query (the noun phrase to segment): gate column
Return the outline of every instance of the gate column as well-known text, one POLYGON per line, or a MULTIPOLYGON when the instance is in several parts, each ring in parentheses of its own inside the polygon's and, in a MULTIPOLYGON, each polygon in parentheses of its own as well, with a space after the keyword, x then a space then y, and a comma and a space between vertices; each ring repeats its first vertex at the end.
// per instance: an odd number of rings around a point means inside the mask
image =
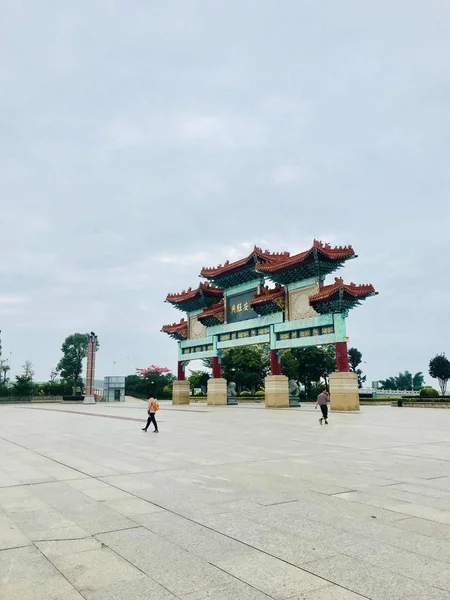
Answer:
POLYGON ((359 397, 358 382, 356 373, 349 372, 349 365, 347 345, 347 341, 340 341, 335 343, 336 355, 336 372, 330 374, 330 405, 332 411, 359 411, 359 397))
POLYGON ((190 404, 190 390, 189 383, 186 379, 185 374, 185 367, 184 362, 180 360, 178 363, 178 372, 177 370, 178 379, 173 382, 172 395, 172 405, 179 405, 190 404))
POLYGON ((214 356, 212 360, 213 377, 208 380, 207 387, 207 404, 211 406, 222 406, 227 405, 227 382, 221 375, 221 364, 218 356, 214 356))
MULTIPOLYGON (((289 393, 288 378, 281 374, 281 368, 279 354, 275 348, 270 348, 270 355, 271 375, 268 375, 265 379, 265 407, 270 408, 285 408, 289 407, 289 393)), ((275 336, 272 327, 271 338, 273 341, 275 336)))

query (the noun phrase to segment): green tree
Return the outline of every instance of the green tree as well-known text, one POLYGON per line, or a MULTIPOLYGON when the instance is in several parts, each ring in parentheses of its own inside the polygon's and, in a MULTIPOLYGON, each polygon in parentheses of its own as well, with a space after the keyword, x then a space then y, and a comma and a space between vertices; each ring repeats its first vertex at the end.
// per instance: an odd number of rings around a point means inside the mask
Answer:
POLYGON ((15 396, 26 397, 34 395, 36 390, 36 386, 33 381, 34 373, 33 366, 31 361, 27 360, 22 367, 23 370, 21 375, 17 375, 15 383, 13 385, 13 392, 15 396))
POLYGON ((259 346, 245 346, 232 348, 224 353, 222 359, 222 372, 223 376, 228 382, 232 381, 236 383, 238 394, 245 388, 254 394, 257 388, 263 386, 265 377, 268 373, 270 368, 269 352, 263 347, 259 346))
POLYGON ((358 387, 361 388, 363 384, 366 380, 366 376, 363 373, 359 366, 362 362, 362 353, 356 348, 350 348, 348 351, 348 356, 350 368, 350 371, 357 374, 358 382, 358 387))
POLYGON ((407 370, 403 372, 399 372, 397 376, 392 376, 384 380, 379 380, 383 390, 414 390, 419 391, 423 387, 424 383, 424 377, 422 372, 418 372, 413 375, 407 370))
POLYGON ((350 369, 352 372, 356 372, 357 367, 361 364, 362 360, 362 353, 356 348, 353 347, 348 349, 348 357, 349 361, 350 369))
POLYGON ((33 380, 35 373, 31 360, 26 360, 23 366, 22 365, 23 370, 23 374, 25 377, 29 377, 32 381, 33 380))
POLYGON ((422 372, 418 372, 414 374, 413 379, 413 389, 417 391, 419 391, 424 387, 425 379, 424 381, 424 376, 422 372))
MULTIPOLYGON (((63 381, 71 385, 75 394, 75 387, 83 388, 82 374, 83 368, 83 361, 86 357, 89 338, 89 334, 76 333, 67 337, 63 343, 61 349, 63 356, 56 367, 56 371, 60 374, 63 381)), ((99 346, 97 341, 97 351, 99 346)))
POLYGON ((173 382, 176 378, 166 367, 158 367, 154 364, 149 367, 144 369, 137 369, 137 374, 127 376, 125 380, 125 393, 127 395, 139 398, 148 398, 152 396, 160 398, 165 398, 170 397, 173 382))
POLYGON ((335 352, 333 346, 319 347, 311 346, 313 347, 296 348, 288 351, 283 355, 281 363, 282 371, 289 379, 293 379, 300 382, 305 388, 306 396, 311 398, 313 391, 313 383, 319 383, 323 379, 325 386, 328 387, 329 376, 336 368, 335 352))
POLYGON ((207 371, 197 370, 191 372, 188 378, 189 384, 191 389, 200 388, 206 388, 210 375, 207 371))
POLYGON ((202 364, 204 368, 212 370, 213 366, 213 362, 212 358, 207 358, 202 360, 202 364))
POLYGON ((7 360, 0 360, 0 385, 3 385, 2 384, 6 386, 9 380, 9 376, 8 376, 10 369, 10 367, 7 360))
POLYGON ((429 373, 432 378, 438 379, 439 384, 441 391, 442 396, 444 396, 447 388, 447 384, 450 377, 450 362, 447 358, 443 352, 442 354, 438 354, 430 360, 429 367, 429 373))
POLYGON ((299 378, 299 365, 297 359, 291 351, 288 351, 283 354, 281 361, 282 372, 289 380, 293 380, 297 381, 299 378))

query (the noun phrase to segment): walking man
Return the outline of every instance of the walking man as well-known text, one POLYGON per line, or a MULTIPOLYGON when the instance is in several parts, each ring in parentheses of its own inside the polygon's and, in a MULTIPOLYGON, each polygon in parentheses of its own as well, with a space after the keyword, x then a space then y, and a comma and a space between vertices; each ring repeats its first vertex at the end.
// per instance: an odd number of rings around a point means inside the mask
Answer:
POLYGON ((148 403, 148 417, 146 425, 143 429, 146 433, 148 428, 151 422, 154 427, 154 433, 158 433, 158 426, 155 418, 155 414, 159 407, 157 400, 151 396, 148 403))
POLYGON ((317 400, 315 404, 315 409, 319 405, 323 416, 319 419, 319 422, 322 426, 323 422, 328 425, 328 404, 330 401, 329 393, 327 391, 323 391, 318 395, 317 400))

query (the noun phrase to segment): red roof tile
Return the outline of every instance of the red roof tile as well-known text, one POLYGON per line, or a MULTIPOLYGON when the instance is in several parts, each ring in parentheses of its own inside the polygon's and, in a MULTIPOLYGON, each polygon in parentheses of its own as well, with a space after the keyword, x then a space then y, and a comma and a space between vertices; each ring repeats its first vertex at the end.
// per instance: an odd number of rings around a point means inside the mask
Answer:
POLYGON ((262 263, 269 261, 282 259, 289 255, 289 253, 272 253, 267 250, 262 250, 255 246, 251 254, 244 258, 231 263, 227 261, 222 265, 209 268, 203 267, 200 274, 202 277, 209 278, 220 277, 243 268, 256 259, 263 261, 262 263))
POLYGON ((205 317, 212 317, 217 315, 224 311, 224 302, 223 298, 220 302, 213 304, 209 307, 203 309, 201 313, 197 315, 197 319, 201 319, 205 317))
POLYGON ((269 288, 265 286, 261 288, 260 292, 256 294, 250 302, 250 306, 261 304, 281 298, 284 298, 285 292, 285 288, 278 284, 273 288, 269 288))
POLYGON ((323 286, 319 292, 309 298, 310 303, 327 299, 339 290, 343 290, 350 295, 356 298, 370 295, 377 294, 372 284, 355 285, 355 283, 345 284, 342 278, 335 278, 335 283, 330 285, 323 286))
POLYGON ((312 247, 308 250, 292 256, 288 252, 276 259, 265 263, 257 263, 256 270, 267 272, 278 272, 294 268, 303 264, 308 264, 314 260, 314 252, 316 251, 326 259, 338 261, 352 257, 357 258, 351 245, 342 247, 343 246, 332 248, 330 244, 326 244, 314 239, 312 247))
POLYGON ((184 319, 180 319, 182 320, 178 323, 174 323, 171 325, 165 325, 162 327, 162 331, 167 333, 169 334, 173 334, 177 333, 182 335, 183 334, 187 335, 188 322, 184 319))
POLYGON ((172 294, 167 294, 166 301, 173 303, 179 303, 194 299, 202 292, 207 296, 211 297, 215 297, 219 298, 223 296, 223 289, 213 286, 208 282, 203 282, 195 289, 189 288, 180 293, 172 294))

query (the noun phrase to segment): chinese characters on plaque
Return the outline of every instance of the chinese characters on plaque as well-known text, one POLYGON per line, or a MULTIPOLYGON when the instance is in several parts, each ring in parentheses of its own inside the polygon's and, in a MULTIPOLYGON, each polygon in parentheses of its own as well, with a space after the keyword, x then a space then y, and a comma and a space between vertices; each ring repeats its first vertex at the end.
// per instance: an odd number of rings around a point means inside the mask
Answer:
POLYGON ((250 303, 256 292, 256 288, 238 294, 234 294, 226 298, 227 312, 227 323, 239 322, 242 321, 258 318, 259 315, 252 309, 250 303))
POLYGON ((247 301, 243 303, 233 304, 231 304, 230 309, 232 313, 248 312, 250 310, 250 306, 248 302, 247 301))

